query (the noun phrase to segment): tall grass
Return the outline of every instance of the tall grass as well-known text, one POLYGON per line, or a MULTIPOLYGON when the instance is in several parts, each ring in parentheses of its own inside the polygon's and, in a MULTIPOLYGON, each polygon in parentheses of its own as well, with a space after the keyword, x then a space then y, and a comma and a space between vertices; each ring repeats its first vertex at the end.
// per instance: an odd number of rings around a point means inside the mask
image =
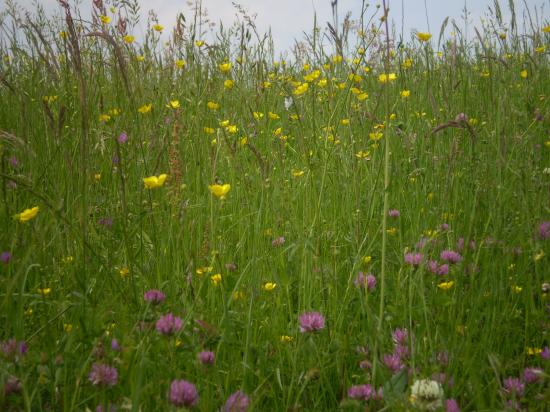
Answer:
POLYGON ((252 18, 240 7, 241 22, 215 31, 199 3, 193 15, 180 15, 166 45, 155 15, 150 13, 145 36, 132 38, 140 19, 138 2, 94 2, 90 19, 81 19, 79 12, 63 2, 58 16, 48 17, 40 7, 28 14, 9 1, 0 17, 1 252, 0 274, 1 410, 66 411, 114 407, 123 410, 172 410, 179 401, 170 388, 175 379, 194 383, 200 399, 189 408, 218 411, 238 389, 247 396, 251 410, 275 411, 452 409, 455 400, 462 410, 546 410, 549 403, 548 297, 550 124, 548 101, 550 33, 548 17, 530 10, 520 31, 513 1, 508 4, 512 21, 505 21, 498 1, 490 10, 491 16, 469 38, 453 19, 425 42, 415 35, 407 43, 391 30, 389 8, 363 6, 363 15, 338 23, 337 15, 326 32, 316 26, 286 61, 277 58, 271 36, 259 33, 252 18), (157 322, 170 312, 184 324, 170 333, 157 322), (317 311, 326 323, 300 326, 299 316, 317 311), (145 301, 144 292, 157 288, 167 296, 159 305, 145 301), (413 383, 430 378, 438 391, 430 398, 413 383), (117 369, 114 376, 93 375, 101 364, 117 369), (213 351, 216 361, 199 360, 200 351, 213 351), (357 395, 368 383, 377 393, 357 395), (39 213, 22 212, 38 205, 39 213), (215 192, 230 184, 227 194, 215 192))

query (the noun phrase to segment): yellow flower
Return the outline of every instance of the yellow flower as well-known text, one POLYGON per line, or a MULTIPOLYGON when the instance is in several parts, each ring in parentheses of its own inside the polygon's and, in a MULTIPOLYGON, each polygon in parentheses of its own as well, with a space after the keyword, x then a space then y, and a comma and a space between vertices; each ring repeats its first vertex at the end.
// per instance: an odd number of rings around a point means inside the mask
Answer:
POLYGON ((175 63, 176 67, 182 69, 180 68, 184 68, 186 64, 185 60, 181 59, 179 59, 175 61, 175 63))
POLYGON ((486 78, 490 77, 490 72, 487 70, 483 70, 480 74, 481 77, 486 78))
POLYGON ((309 74, 304 76, 304 80, 307 82, 312 82, 316 80, 320 75, 321 74, 320 70, 315 70, 309 74))
POLYGON ((400 96, 403 98, 407 98, 409 97, 411 92, 409 91, 411 90, 403 90, 400 92, 400 96))
POLYGON ((430 40, 432 36, 430 33, 424 32, 417 32, 416 35, 417 39, 423 42, 426 42, 430 40))
POLYGON ((302 95, 307 92, 308 88, 309 88, 309 84, 307 82, 305 83, 300 84, 302 85, 297 86, 293 92, 294 95, 298 96, 302 95))
POLYGON ((123 38, 124 41, 128 44, 130 44, 134 42, 135 41, 135 37, 132 35, 125 35, 123 38))
POLYGON ((274 290, 277 286, 277 284, 273 282, 268 282, 264 284, 263 287, 264 290, 269 292, 274 290))
POLYGON ((157 177, 158 176, 152 176, 144 178, 143 179, 144 184, 145 188, 150 189, 157 188, 163 186, 168 176, 167 174, 162 174, 157 177))
POLYGON ((68 333, 73 329, 73 325, 70 323, 64 323, 63 326, 64 331, 68 333))
POLYGON ((230 79, 226 79, 224 82, 224 88, 227 89, 232 89, 234 85, 234 81, 230 79))
POLYGON ((123 267, 119 269, 119 275, 121 278, 125 278, 129 276, 130 275, 130 271, 127 267, 123 267))
POLYGON ((224 184, 222 185, 216 184, 212 185, 208 185, 209 189, 212 194, 220 199, 224 199, 231 188, 230 184, 224 184))
POLYGON ((262 87, 265 89, 267 89, 271 88, 271 82, 267 81, 265 81, 262 83, 262 87))
POLYGON ((196 269, 196 273, 199 275, 201 275, 212 272, 213 271, 213 267, 211 266, 207 266, 209 267, 201 267, 196 269))
POLYGON ((303 176, 305 172, 302 170, 291 169, 293 170, 291 172, 294 177, 299 177, 303 176))
POLYGON ((360 83, 362 81, 362 77, 360 75, 352 73, 351 72, 348 76, 348 80, 349 80, 355 83, 360 83))
POLYGON ((372 260, 372 256, 368 255, 369 256, 365 256, 362 258, 362 262, 365 266, 366 265, 370 264, 372 260))
POLYGON ((164 28, 163 26, 159 24, 156 24, 152 26, 153 30, 158 32, 162 32, 164 28))
POLYGON ((215 133, 215 129, 210 127, 204 127, 203 130, 206 134, 213 134, 215 133))
POLYGON ((113 108, 115 109, 110 109, 108 113, 112 116, 116 116, 120 115, 122 111, 118 108, 113 108))
POLYGON ((328 79, 321 79, 317 82, 317 86, 320 87, 324 87, 326 86, 328 81, 326 80, 328 79))
POLYGON ((227 127, 230 123, 230 121, 228 120, 224 120, 219 122, 220 127, 227 127))
POLYGON ((369 159, 370 157, 370 151, 365 151, 361 150, 355 154, 356 157, 360 159, 369 159))
POLYGON ((383 137, 383 133, 381 132, 372 132, 370 133, 369 134, 369 139, 374 141, 378 141, 379 140, 383 137))
POLYGON ((99 121, 105 123, 110 121, 111 120, 111 116, 107 114, 101 114, 99 117, 99 121))
POLYGON ((543 45, 541 46, 540 46, 536 48, 535 47, 535 52, 539 54, 544 53, 546 49, 547 48, 543 45))
POLYGON ((217 286, 221 283, 222 279, 222 275, 218 273, 219 274, 215 274, 210 277, 212 283, 216 286, 217 286))
POLYGON ((388 73, 390 74, 383 73, 378 76, 378 81, 383 84, 396 80, 397 76, 395 73, 388 73))
POLYGON ((199 48, 203 46, 205 43, 204 41, 200 40, 196 40, 195 43, 196 47, 200 47, 199 48))
POLYGON ((517 285, 513 285, 511 288, 513 292, 518 293, 520 293, 521 292, 523 288, 522 287, 517 285))
POLYGON ((336 64, 341 63, 343 59, 343 57, 339 55, 335 55, 332 60, 333 63, 336 64))
POLYGON ((272 120, 276 120, 280 119, 280 116, 277 114, 272 112, 268 112, 268 117, 272 120))
POLYGON ((282 335, 280 338, 281 342, 285 343, 289 343, 293 341, 295 339, 291 336, 285 335, 282 335))
POLYGON ((218 110, 220 107, 221 106, 217 103, 212 101, 208 101, 210 102, 207 102, 207 107, 212 110, 218 110))
POLYGON ((359 101, 363 101, 367 99, 369 97, 368 93, 364 92, 362 93, 360 93, 356 95, 356 97, 359 101))
POLYGON ((542 259, 545 255, 545 252, 542 250, 538 252, 534 257, 534 261, 538 261, 542 259))
POLYGON ((138 107, 138 112, 140 112, 142 114, 146 114, 151 112, 152 108, 152 104, 144 104, 144 105, 139 108, 138 107))
POLYGON ((526 79, 528 76, 528 72, 525 68, 524 70, 520 71, 520 77, 524 79, 526 79))
POLYGON ((505 40, 507 36, 506 33, 502 32, 500 33, 498 34, 500 35, 498 35, 500 39, 505 40))
POLYGON ((542 31, 546 33, 550 33, 550 25, 546 25, 548 26, 543 27, 542 31))
POLYGON ((386 230, 386 232, 390 235, 392 236, 396 234, 398 230, 397 228, 393 227, 386 230))
POLYGON ((411 58, 408 58, 403 62, 402 67, 406 69, 407 69, 411 68, 413 64, 413 60, 411 58))
POLYGON ((109 24, 111 22, 111 18, 109 16, 101 15, 100 18, 101 22, 105 24, 109 24))
POLYGON ((166 105, 167 108, 176 109, 178 109, 180 106, 180 102, 177 100, 172 100, 174 101, 169 101, 169 104, 166 105))
POLYGON ((340 123, 345 126, 345 125, 349 125, 350 123, 350 119, 346 118, 344 119, 342 119, 340 123))
POLYGON ((30 209, 26 209, 22 212, 15 216, 21 223, 24 223, 36 217, 37 213, 39 212, 39 208, 40 207, 36 206, 30 209))
POLYGON ((54 102, 58 99, 58 96, 56 95, 52 95, 54 96, 43 96, 43 101, 48 104, 52 104, 54 102))
POLYGON ((101 175, 102 174, 98 173, 94 175, 94 178, 96 182, 99 182, 101 179, 101 175))
POLYGON ((534 355, 538 355, 543 352, 541 348, 533 347, 527 347, 526 350, 527 355, 533 356, 534 355))
POLYGON ((138 55, 137 54, 136 59, 139 62, 143 62, 145 59, 146 58, 142 55, 138 55))
POLYGON ((234 134, 238 132, 238 127, 235 125, 227 125, 225 129, 227 133, 234 134))
POLYGON ((240 142, 239 142, 241 146, 244 146, 248 144, 248 138, 245 136, 241 138, 240 142))
POLYGON ((51 288, 39 288, 38 287, 37 292, 43 296, 46 296, 51 293, 51 288))
POLYGON ((257 120, 259 120, 263 118, 264 117, 264 113, 260 112, 253 112, 253 117, 257 120))
POLYGON ((69 34, 65 31, 61 31, 60 30, 59 35, 62 39, 66 39, 68 35, 69 34))
POLYGON ((230 62, 226 62, 219 65, 219 68, 221 72, 226 73, 230 71, 232 66, 230 62))
POLYGON ((246 296, 244 292, 242 291, 234 291, 232 295, 232 299, 237 301, 238 300, 244 300, 246 296))
POLYGON ((443 290, 447 290, 453 287, 454 283, 454 281, 449 281, 447 282, 443 282, 438 284, 437 287, 443 290))

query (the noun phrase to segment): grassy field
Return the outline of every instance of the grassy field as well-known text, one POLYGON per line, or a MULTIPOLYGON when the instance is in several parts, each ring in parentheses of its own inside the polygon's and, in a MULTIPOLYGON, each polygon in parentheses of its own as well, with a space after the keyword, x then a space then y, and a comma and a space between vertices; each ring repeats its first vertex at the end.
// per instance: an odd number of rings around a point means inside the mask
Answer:
POLYGON ((91 20, 81 20, 74 9, 62 8, 56 18, 46 17, 39 8, 28 15, 8 1, 0 17, 0 199, 0 409, 7 411, 152 411, 185 408, 201 411, 455 411, 550 410, 550 333, 550 19, 542 15, 516 16, 510 3, 512 19, 504 21, 497 2, 492 17, 475 30, 448 21, 434 33, 417 32, 403 39, 392 28, 385 7, 366 7, 363 15, 328 29, 315 28, 285 61, 276 56, 270 37, 261 35, 245 13, 233 27, 213 28, 203 14, 180 16, 170 37, 153 15, 139 24, 137 3, 94 1, 91 20), (137 24, 147 27, 144 38, 133 35, 137 24))

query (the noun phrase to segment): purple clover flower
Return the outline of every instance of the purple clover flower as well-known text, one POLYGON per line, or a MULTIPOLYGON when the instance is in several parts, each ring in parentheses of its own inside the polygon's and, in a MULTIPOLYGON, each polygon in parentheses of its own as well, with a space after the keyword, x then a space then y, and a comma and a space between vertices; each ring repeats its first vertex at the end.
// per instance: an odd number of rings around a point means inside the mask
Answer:
POLYGON ((91 370, 88 376, 89 381, 94 385, 97 386, 111 387, 116 385, 118 381, 118 374, 117 369, 106 364, 99 363, 95 362, 97 363, 92 364, 91 370))
POLYGON ((198 358, 201 364, 206 365, 210 365, 214 364, 215 360, 215 356, 214 352, 210 351, 202 351, 198 354, 198 358))
POLYGON ((408 336, 408 330, 405 328, 396 328, 392 333, 392 339, 395 345, 405 345, 407 344, 408 336))
POLYGON ((460 412, 460 409, 456 400, 454 399, 449 399, 446 401, 445 408, 445 412, 460 412))
POLYGON ((199 397, 197 390, 194 384, 184 380, 173 380, 170 386, 169 397, 169 401, 175 406, 181 407, 179 406, 191 407, 196 405, 198 401, 199 397))
POLYGON ((460 262, 462 260, 462 256, 457 252, 450 250, 445 250, 441 252, 440 256, 441 260, 445 261, 452 264, 460 262))
POLYGON ((545 240, 549 238, 550 236, 550 221, 545 221, 541 223, 540 222, 538 229, 538 235, 541 240, 545 240))
POLYGON ((113 338, 111 341, 111 349, 116 352, 120 352, 122 349, 117 339, 113 338))
POLYGON ((388 212, 388 216, 392 218, 396 218, 400 217, 400 213, 399 210, 395 209, 390 209, 388 212))
POLYGON ((404 262, 415 267, 419 266, 422 262, 423 256, 421 253, 406 253, 404 257, 404 262))
POLYGON ((300 332, 304 333, 305 332, 313 332, 325 328, 325 318, 318 312, 306 312, 299 316, 300 332))
POLYGON ((181 318, 174 316, 171 312, 157 319, 156 326, 156 330, 160 333, 164 335, 170 335, 175 333, 181 330, 183 326, 183 322, 181 318))
POLYGON ((119 144, 123 144, 127 142, 128 141, 128 137, 126 133, 127 132, 123 132, 118 136, 117 140, 119 144))
POLYGON ((543 374, 543 370, 539 368, 529 367, 524 369, 523 374, 523 379, 525 383, 529 384, 537 382, 541 377, 543 374))
POLYGON ((348 389, 348 397, 354 399, 363 400, 367 401, 368 400, 377 398, 377 394, 376 390, 372 385, 368 384, 358 385, 353 386, 348 389))
POLYGON ((20 393, 22 390, 22 386, 20 381, 16 377, 10 376, 5 383, 3 391, 5 396, 8 396, 12 394, 20 393))
POLYGON ((402 370, 405 367, 400 357, 397 353, 392 353, 394 354, 385 354, 383 357, 383 362, 385 366, 389 369, 395 374, 402 370))
POLYGON ((229 396, 224 406, 223 411, 226 412, 245 412, 248 410, 250 403, 248 396, 242 391, 238 390, 229 396))
POLYGON ((523 394, 525 389, 525 385, 519 378, 513 377, 509 377, 505 379, 503 383, 504 389, 507 393, 511 394, 517 397, 521 397, 523 394))
POLYGON ((12 254, 8 251, 2 251, 0 255, 0 260, 2 263, 7 264, 11 261, 12 257, 12 254))
POLYGON ((375 276, 370 273, 364 274, 363 272, 359 272, 357 276, 354 281, 354 285, 358 288, 367 288, 368 291, 373 291, 376 287, 377 281, 375 276))
POLYGON ((162 303, 165 299, 166 297, 164 293, 159 290, 153 289, 149 290, 144 293, 144 299, 147 303, 154 304, 154 305, 162 303))
POLYGON ((25 341, 18 341, 14 338, 11 338, 6 341, 0 343, 0 348, 5 357, 9 360, 15 362, 22 358, 26 354, 28 350, 27 345, 25 341))

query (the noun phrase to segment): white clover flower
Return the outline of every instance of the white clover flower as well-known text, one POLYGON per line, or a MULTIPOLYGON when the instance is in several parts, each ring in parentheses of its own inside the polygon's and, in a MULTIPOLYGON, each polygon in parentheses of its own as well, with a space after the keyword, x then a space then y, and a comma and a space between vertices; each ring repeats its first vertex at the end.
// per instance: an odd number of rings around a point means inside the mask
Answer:
POLYGON ((428 379, 424 379, 422 380, 418 380, 414 382, 411 388, 410 400, 413 405, 421 410, 434 411, 442 407, 443 403, 444 392, 439 382, 428 379))

